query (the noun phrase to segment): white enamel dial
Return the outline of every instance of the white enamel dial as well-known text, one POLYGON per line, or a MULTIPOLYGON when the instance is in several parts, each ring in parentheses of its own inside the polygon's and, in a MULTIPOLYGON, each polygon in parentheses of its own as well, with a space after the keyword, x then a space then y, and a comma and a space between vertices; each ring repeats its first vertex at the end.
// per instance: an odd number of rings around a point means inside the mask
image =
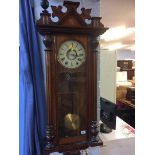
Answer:
POLYGON ((80 66, 85 62, 86 56, 84 48, 81 44, 81 43, 78 42, 74 40, 68 40, 61 44, 61 45, 58 52, 58 56, 57 58, 60 64, 67 68, 73 69, 78 67, 80 66))

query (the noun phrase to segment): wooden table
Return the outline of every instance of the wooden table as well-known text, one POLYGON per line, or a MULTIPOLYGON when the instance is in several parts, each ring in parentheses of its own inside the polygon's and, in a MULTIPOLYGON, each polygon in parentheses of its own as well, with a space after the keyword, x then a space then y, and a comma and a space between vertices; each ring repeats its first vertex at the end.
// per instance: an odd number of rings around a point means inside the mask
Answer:
POLYGON ((121 99, 117 99, 117 103, 121 103, 129 106, 133 108, 135 108, 135 104, 134 104, 130 101, 123 98, 121 99))
POLYGON ((123 98, 121 99, 117 99, 117 103, 115 104, 119 105, 117 107, 117 116, 118 116, 133 127, 135 127, 135 104, 134 104, 130 101, 123 98))

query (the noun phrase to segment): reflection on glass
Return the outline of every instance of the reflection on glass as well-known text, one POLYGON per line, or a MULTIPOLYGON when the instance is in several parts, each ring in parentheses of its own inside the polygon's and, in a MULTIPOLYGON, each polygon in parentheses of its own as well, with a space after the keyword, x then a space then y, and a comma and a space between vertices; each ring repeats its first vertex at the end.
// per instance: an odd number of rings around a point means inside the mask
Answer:
POLYGON ((82 72, 77 72, 79 73, 73 72, 71 73, 59 73, 58 84, 58 107, 60 112, 59 117, 59 133, 60 137, 64 138, 67 137, 79 136, 84 134, 87 133, 82 131, 86 131, 86 85, 86 79, 85 81, 86 75, 82 72))

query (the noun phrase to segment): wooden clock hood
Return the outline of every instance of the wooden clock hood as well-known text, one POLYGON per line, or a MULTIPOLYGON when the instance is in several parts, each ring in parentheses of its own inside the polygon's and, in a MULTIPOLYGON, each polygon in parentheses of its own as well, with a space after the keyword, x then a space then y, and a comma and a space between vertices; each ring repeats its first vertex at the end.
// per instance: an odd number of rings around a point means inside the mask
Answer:
MULTIPOLYGON (((41 5, 43 10, 40 14, 40 18, 36 24, 38 32, 43 36, 43 42, 45 46, 46 72, 46 91, 48 118, 47 122, 45 146, 43 152, 44 154, 48 154, 55 151, 62 152, 66 155, 78 155, 80 150, 88 148, 90 146, 98 146, 102 144, 98 136, 99 128, 98 130, 97 113, 97 54, 99 42, 98 40, 98 36, 104 33, 108 28, 105 28, 103 24, 100 22, 101 18, 99 17, 90 17, 91 9, 82 8, 80 13, 76 12, 81 2, 64 1, 63 6, 57 6, 51 6, 52 14, 47 11, 50 3, 46 0, 42 0, 41 5), (83 111, 83 114, 78 116, 74 114, 78 119, 84 115, 86 121, 88 122, 83 123, 85 127, 84 130, 80 130, 80 134, 76 137, 62 138, 59 133, 60 131, 60 120, 62 113, 60 113, 61 109, 60 100, 62 92, 57 92, 61 86, 57 86, 62 82, 64 84, 65 82, 64 93, 68 93, 68 95, 73 95, 77 96, 74 99, 79 107, 85 106, 86 112, 82 109, 78 111, 83 111), (75 42, 71 40, 76 40, 83 48, 83 53, 86 53, 87 56, 85 62, 80 67, 72 69, 73 68, 66 68, 58 63, 58 52, 62 44, 62 43, 67 40, 73 43, 75 42), (75 89, 73 93, 69 88, 68 83, 71 82, 76 83, 72 89, 75 89), (87 104, 85 99, 80 99, 78 102, 77 95, 81 95, 81 98, 88 98, 87 104), (57 17, 59 21, 54 22, 51 17, 57 17), (62 12, 62 7, 67 7, 67 12, 62 12), (85 20, 90 20, 89 25, 85 20), (68 76, 67 82, 64 80, 68 76), (82 89, 87 91, 81 91, 82 89)), ((72 56, 76 57, 77 55, 76 51, 72 51, 72 56)))
POLYGON ((76 11, 80 4, 80 2, 78 2, 64 1, 63 6, 67 8, 67 12, 62 12, 62 6, 51 6, 52 12, 52 17, 58 17, 58 21, 56 22, 52 21, 51 16, 51 14, 45 9, 47 9, 49 5, 48 1, 45 0, 41 2, 43 9, 44 9, 40 15, 40 19, 37 22, 37 27, 39 32, 43 35, 51 33, 52 34, 59 33, 63 33, 65 28, 65 33, 75 33, 90 34, 96 36, 103 34, 108 28, 105 28, 103 24, 100 22, 101 18, 102 17, 90 17, 91 9, 87 9, 83 8, 81 10, 81 14, 80 14, 76 11), (87 19, 91 21, 90 24, 87 24, 85 20, 87 19))

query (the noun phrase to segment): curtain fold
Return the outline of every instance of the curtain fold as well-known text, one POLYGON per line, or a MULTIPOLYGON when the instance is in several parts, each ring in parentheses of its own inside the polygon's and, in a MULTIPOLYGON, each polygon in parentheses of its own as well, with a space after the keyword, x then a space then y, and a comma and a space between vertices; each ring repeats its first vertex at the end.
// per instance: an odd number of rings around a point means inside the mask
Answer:
POLYGON ((19 118, 19 127, 20 127, 19 131, 20 137, 19 141, 20 143, 19 149, 20 155, 41 155, 41 150, 43 138, 45 137, 46 116, 45 97, 44 80, 42 68, 41 57, 37 35, 33 17, 31 5, 30 0, 20 0, 19 3, 19 40, 20 44, 19 55, 19 118))

